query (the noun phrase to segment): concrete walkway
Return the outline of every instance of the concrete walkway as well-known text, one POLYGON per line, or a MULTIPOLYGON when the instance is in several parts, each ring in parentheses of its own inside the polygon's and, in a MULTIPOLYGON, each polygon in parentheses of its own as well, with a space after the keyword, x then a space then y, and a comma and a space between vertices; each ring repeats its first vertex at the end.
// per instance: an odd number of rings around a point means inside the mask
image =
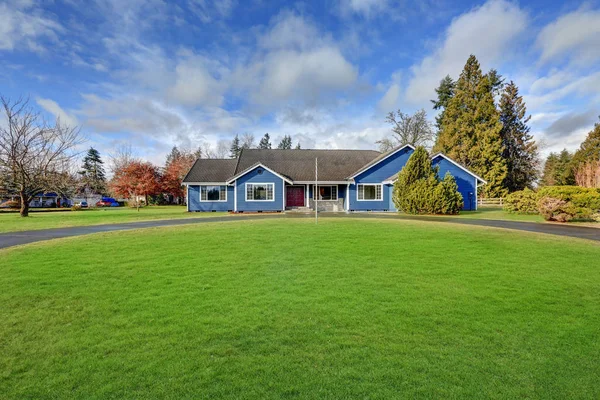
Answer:
MULTIPOLYGON (((175 226, 193 224, 216 222, 265 219, 298 218, 315 218, 310 214, 258 214, 254 215, 248 215, 193 218, 172 220, 163 220, 117 224, 111 224, 91 226, 60 228, 6 233, 0 234, 0 249, 25 244, 54 239, 71 237, 97 233, 147 228, 175 226)), ((328 218, 377 219, 377 218, 421 221, 428 222, 439 222, 490 227, 556 235, 591 240, 600 241, 600 229, 596 228, 566 225, 494 220, 470 219, 447 217, 430 217, 410 216, 394 214, 380 214, 358 213, 347 214, 339 213, 321 213, 319 217, 328 218)))

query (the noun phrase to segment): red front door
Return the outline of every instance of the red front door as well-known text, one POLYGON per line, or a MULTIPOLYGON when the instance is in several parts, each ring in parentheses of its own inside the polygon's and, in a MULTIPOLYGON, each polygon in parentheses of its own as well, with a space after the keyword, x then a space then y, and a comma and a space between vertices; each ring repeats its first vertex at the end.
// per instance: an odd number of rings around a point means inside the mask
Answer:
POLYGON ((286 207, 300 207, 304 206, 304 197, 305 193, 304 190, 304 186, 286 186, 286 207))

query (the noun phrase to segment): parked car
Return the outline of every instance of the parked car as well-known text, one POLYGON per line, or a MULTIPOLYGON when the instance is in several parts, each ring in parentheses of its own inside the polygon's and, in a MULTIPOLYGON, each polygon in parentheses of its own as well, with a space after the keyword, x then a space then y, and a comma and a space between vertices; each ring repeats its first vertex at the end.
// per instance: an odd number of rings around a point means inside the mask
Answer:
POLYGON ((119 203, 113 198, 111 198, 105 197, 107 198, 102 198, 102 200, 98 201, 96 204, 97 207, 119 207, 119 203))
POLYGON ((87 202, 85 201, 80 201, 82 202, 76 202, 74 205, 76 206, 74 207, 87 208, 89 207, 87 202))

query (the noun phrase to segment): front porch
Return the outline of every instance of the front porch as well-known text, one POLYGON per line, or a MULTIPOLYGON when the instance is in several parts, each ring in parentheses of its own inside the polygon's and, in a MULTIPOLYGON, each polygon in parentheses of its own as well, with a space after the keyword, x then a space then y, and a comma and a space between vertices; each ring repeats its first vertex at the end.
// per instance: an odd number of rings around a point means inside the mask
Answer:
MULTIPOLYGON (((315 210, 315 202, 314 197, 315 185, 308 183, 304 184, 285 185, 285 211, 308 212, 315 210)), ((347 184, 331 184, 319 184, 317 191, 317 199, 316 204, 318 211, 335 212, 346 212, 346 197, 347 184)))

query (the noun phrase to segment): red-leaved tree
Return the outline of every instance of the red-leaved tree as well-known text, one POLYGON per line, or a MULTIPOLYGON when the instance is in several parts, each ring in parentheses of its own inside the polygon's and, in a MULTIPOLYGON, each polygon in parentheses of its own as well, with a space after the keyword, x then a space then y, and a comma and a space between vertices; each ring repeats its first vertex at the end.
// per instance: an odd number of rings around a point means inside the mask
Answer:
POLYGON ((172 197, 182 199, 185 195, 184 189, 182 182, 185 176, 191 168, 194 163, 196 158, 194 154, 185 152, 181 152, 171 159, 168 159, 163 172, 162 181, 162 192, 172 197))
POLYGON ((113 178, 110 185, 112 190, 116 195, 131 199, 135 202, 139 212, 139 196, 144 196, 146 204, 148 204, 148 196, 160 193, 160 184, 161 178, 157 167, 150 163, 135 160, 128 163, 115 171, 113 178))

